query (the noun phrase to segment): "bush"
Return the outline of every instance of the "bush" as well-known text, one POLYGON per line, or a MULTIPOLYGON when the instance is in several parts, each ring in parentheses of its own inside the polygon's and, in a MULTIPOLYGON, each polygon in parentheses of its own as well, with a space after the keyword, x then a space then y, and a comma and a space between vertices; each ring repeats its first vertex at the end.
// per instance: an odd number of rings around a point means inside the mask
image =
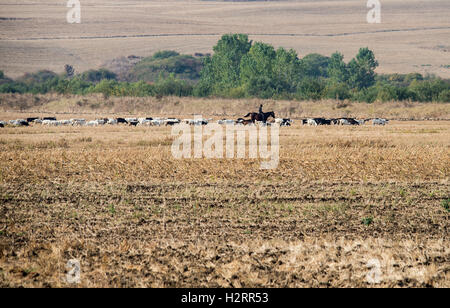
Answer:
POLYGON ((26 85, 22 83, 16 82, 10 82, 8 83, 7 83, 0 85, 0 93, 17 93, 22 94, 28 92, 28 89, 26 85))
POLYGON ((445 199, 447 200, 443 200, 442 203, 441 202, 443 208, 448 212, 450 212, 450 199, 445 199))
POLYGON ((29 86, 31 92, 34 94, 41 93, 39 94, 44 94, 53 91, 56 87, 59 81, 59 77, 55 77, 53 78, 48 80, 43 83, 41 83, 33 84, 30 88, 29 86))
POLYGON ((384 84, 386 85, 379 85, 376 87, 377 91, 376 101, 386 102, 390 101, 394 101, 398 100, 398 96, 397 89, 395 86, 384 84))
POLYGON ((95 83, 97 83, 104 79, 111 80, 116 80, 118 76, 114 73, 105 69, 100 69, 98 70, 89 70, 85 72, 81 75, 81 80, 88 82, 95 83))
POLYGON ((229 98, 242 98, 246 97, 246 92, 243 86, 241 86, 239 87, 230 89, 228 95, 229 98))
POLYGON ((324 94, 325 86, 322 80, 318 79, 310 78, 305 78, 298 84, 296 96, 300 99, 305 100, 311 99, 314 100, 319 100, 319 99, 323 98, 324 94))
POLYGON ((369 103, 373 103, 376 99, 378 95, 378 90, 376 86, 374 86, 366 89, 362 89, 359 91, 357 91, 353 92, 352 99, 356 101, 369 103))
POLYGON ((439 95, 437 101, 441 102, 448 103, 450 102, 450 89, 449 89, 442 91, 439 95))
POLYGON ((172 96, 170 95, 179 96, 191 96, 193 92, 193 87, 186 82, 175 78, 174 74, 172 74, 166 79, 160 78, 155 85, 155 95, 162 96, 172 96))
POLYGON ((432 93, 430 83, 429 81, 421 81, 413 80, 408 88, 410 91, 414 96, 416 100, 423 102, 428 101, 432 101, 432 93))
POLYGON ((196 84, 193 90, 193 95, 199 97, 207 97, 211 95, 212 91, 212 90, 209 84, 208 83, 201 80, 201 81, 196 84))
POLYGON ((65 79, 60 79, 54 89, 57 93, 62 94, 66 94, 68 93, 68 89, 69 81, 65 79))
POLYGON ((350 90, 347 84, 343 83, 330 83, 325 89, 325 97, 330 99, 334 99, 341 100, 349 99, 351 96, 350 90))
POLYGON ((55 73, 51 71, 47 70, 41 70, 35 73, 28 73, 21 77, 17 79, 17 81, 22 82, 30 86, 32 86, 36 84, 44 83, 47 81, 58 77, 59 76, 55 73))
POLYGON ((67 92, 69 93, 81 95, 86 94, 87 89, 92 86, 92 83, 88 82, 78 78, 73 78, 75 79, 71 79, 67 85, 67 92))
POLYGON ((174 51, 158 51, 160 52, 156 52, 153 56, 153 59, 165 59, 178 56, 181 55, 178 52, 174 51))
MULTIPOLYGON (((155 87, 143 81, 140 81, 127 86, 129 90, 126 93, 127 96, 133 96, 142 97, 155 95, 155 87)), ((122 85, 121 88, 126 88, 126 86, 122 85)))
POLYGON ((424 79, 422 75, 418 73, 409 73, 411 74, 407 74, 404 79, 405 83, 407 83, 409 85, 412 81, 416 80, 417 81, 422 81, 424 79))
POLYGON ((450 84, 445 82, 440 79, 433 79, 431 80, 419 81, 415 80, 411 83, 409 87, 409 91, 413 93, 414 97, 419 101, 424 102, 437 101, 441 101, 446 102, 446 91, 450 90, 450 84))
POLYGON ((254 77, 250 79, 246 85, 245 90, 248 96, 256 97, 264 99, 272 98, 276 92, 275 89, 275 85, 273 81, 269 78, 264 76, 259 76, 261 77, 254 77))
POLYGON ((103 80, 93 87, 92 86, 89 88, 89 92, 94 93, 100 93, 104 95, 104 97, 108 97, 115 94, 118 91, 115 91, 118 84, 118 82, 114 80, 109 80, 105 79, 103 80))
POLYGON ((150 82, 156 82, 160 76, 166 78, 173 73, 177 79, 180 79, 196 81, 200 79, 200 73, 203 67, 203 63, 202 59, 195 58, 191 56, 174 54, 168 52, 167 54, 145 58, 139 62, 131 69, 130 69, 125 78, 129 82, 143 81, 150 82))

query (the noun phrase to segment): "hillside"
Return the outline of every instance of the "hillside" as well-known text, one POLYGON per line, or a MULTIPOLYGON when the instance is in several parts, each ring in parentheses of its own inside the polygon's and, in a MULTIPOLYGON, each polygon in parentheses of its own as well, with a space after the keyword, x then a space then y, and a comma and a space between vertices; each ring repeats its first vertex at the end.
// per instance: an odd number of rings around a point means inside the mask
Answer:
POLYGON ((45 69, 61 73, 65 64, 71 64, 80 72, 95 68, 112 59, 134 55, 138 57, 147 57, 160 50, 175 50, 181 54, 212 53, 212 47, 224 33, 248 33, 251 40, 267 42, 277 47, 282 46, 295 49, 302 58, 307 54, 316 53, 328 56, 337 50, 341 51, 347 60, 354 56, 360 47, 366 46, 375 52, 380 62, 378 73, 409 73, 414 72, 436 74, 445 78, 450 78, 450 46, 448 42, 450 31, 448 20, 450 13, 450 2, 446 0, 398 0, 382 1, 382 24, 368 24, 365 19, 368 12, 367 1, 355 0, 322 1, 313 0, 291 1, 264 1, 236 2, 185 0, 167 1, 107 0, 92 0, 87 4, 82 3, 82 23, 74 25, 66 22, 67 9, 64 4, 45 1, 18 0, 1 5, 0 22, 0 68, 8 76, 15 78, 27 73, 45 69))
POLYGON ((188 55, 182 55, 174 51, 161 51, 150 57, 141 58, 133 64, 128 65, 124 61, 125 65, 110 65, 113 64, 117 64, 119 60, 112 61, 108 64, 105 64, 104 67, 117 74, 119 78, 119 80, 133 82, 140 81, 153 82, 157 81, 160 76, 165 78, 170 74, 174 74, 177 79, 192 81, 197 81, 200 77, 200 73, 203 66, 202 61, 202 57, 196 57, 188 55))

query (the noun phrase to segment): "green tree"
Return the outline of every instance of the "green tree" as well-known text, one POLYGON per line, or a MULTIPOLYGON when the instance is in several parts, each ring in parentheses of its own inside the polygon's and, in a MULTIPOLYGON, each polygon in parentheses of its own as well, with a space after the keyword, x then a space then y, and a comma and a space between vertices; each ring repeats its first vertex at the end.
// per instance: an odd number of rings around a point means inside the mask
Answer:
POLYGON ((296 84, 299 82, 300 78, 301 65, 295 50, 291 49, 289 51, 283 48, 279 48, 276 52, 276 55, 273 67, 273 78, 277 84, 277 93, 290 92, 288 93, 295 92, 296 88, 296 84))
POLYGON ((240 84, 240 70, 242 57, 248 53, 252 44, 249 40, 247 35, 241 34, 226 34, 218 41, 217 45, 213 47, 214 55, 210 58, 205 58, 204 67, 201 74, 201 87, 203 93, 223 93, 229 89, 238 87, 240 84))
POLYGON ((305 56, 300 62, 302 70, 302 77, 312 77, 314 78, 327 77, 327 71, 330 59, 330 58, 319 54, 313 53, 315 54, 310 54, 305 56))
POLYGON ((276 56, 276 53, 273 46, 264 43, 256 42, 251 48, 248 53, 242 58, 240 72, 241 72, 240 79, 245 88, 255 83, 255 79, 268 85, 274 85, 271 81, 273 77, 273 68, 276 56))
POLYGON ((348 81, 349 75, 348 69, 346 64, 344 61, 344 57, 341 53, 337 52, 334 52, 329 60, 329 64, 327 69, 327 73, 329 78, 332 83, 344 83, 348 81))
POLYGON ((375 71, 379 64, 375 57, 374 52, 366 48, 361 48, 355 58, 351 60, 348 66, 349 68, 349 83, 352 88, 360 89, 367 88, 374 85, 376 76, 375 71))

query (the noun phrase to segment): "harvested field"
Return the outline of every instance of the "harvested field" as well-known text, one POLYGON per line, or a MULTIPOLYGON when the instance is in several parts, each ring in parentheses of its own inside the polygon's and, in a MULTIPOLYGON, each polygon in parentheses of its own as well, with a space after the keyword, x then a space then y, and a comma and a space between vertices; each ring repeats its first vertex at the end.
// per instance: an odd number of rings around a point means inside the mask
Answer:
MULTIPOLYGON (((276 170, 264 171, 259 169, 259 160, 248 159, 222 160, 195 159, 177 160, 172 158, 170 150, 173 139, 170 128, 102 127, 95 128, 53 127, 2 128, 0 132, 0 287, 65 287, 66 264, 69 259, 79 259, 81 264, 81 284, 72 286, 107 287, 385 287, 450 287, 449 203, 450 193, 450 121, 392 121, 388 126, 332 127, 308 127, 297 124, 280 130, 280 164, 276 170), (366 277, 370 270, 367 265, 372 258, 380 261, 381 282, 371 285, 366 277)), ((0 119, 11 117, 11 113, 1 113, 0 119)))
POLYGON ((68 10, 65 1, 58 2, 46 1, 18 0, 0 4, 0 68, 7 75, 15 78, 27 72, 47 69, 62 72, 65 64, 72 64, 79 73, 98 66, 117 57, 130 55, 149 56, 160 50, 174 50, 189 54, 210 52, 219 38, 226 33, 248 33, 252 40, 266 42, 278 47, 294 48, 301 58, 310 53, 330 55, 337 50, 342 52, 348 62, 362 46, 373 50, 380 62, 379 73, 410 73, 435 74, 444 78, 450 78, 450 48, 448 41, 450 30, 448 20, 450 5, 447 0, 396 0, 382 1, 382 24, 367 24, 366 17, 368 12, 367 1, 356 0, 248 1, 238 1, 158 0, 154 1, 108 0, 81 1, 81 24, 67 24, 66 17, 68 10))

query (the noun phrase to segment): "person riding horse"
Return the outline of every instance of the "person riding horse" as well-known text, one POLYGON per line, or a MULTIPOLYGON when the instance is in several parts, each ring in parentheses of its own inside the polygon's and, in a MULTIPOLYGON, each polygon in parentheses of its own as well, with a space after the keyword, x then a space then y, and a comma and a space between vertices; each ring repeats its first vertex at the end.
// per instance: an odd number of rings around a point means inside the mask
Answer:
POLYGON ((266 122, 263 111, 263 107, 262 103, 259 107, 258 117, 260 120, 261 118, 264 123, 266 122))
POLYGON ((252 112, 254 113, 249 113, 243 117, 251 117, 251 120, 254 124, 256 120, 257 121, 265 123, 269 117, 273 117, 275 120, 275 114, 272 110, 271 112, 260 113, 252 112))
POLYGON ((259 121, 265 123, 269 117, 271 117, 275 118, 275 114, 273 111, 264 113, 263 111, 263 107, 262 103, 259 107, 259 109, 258 113, 254 112, 253 113, 249 113, 245 116, 243 117, 251 117, 251 122, 254 123, 256 122, 254 121, 259 121))

